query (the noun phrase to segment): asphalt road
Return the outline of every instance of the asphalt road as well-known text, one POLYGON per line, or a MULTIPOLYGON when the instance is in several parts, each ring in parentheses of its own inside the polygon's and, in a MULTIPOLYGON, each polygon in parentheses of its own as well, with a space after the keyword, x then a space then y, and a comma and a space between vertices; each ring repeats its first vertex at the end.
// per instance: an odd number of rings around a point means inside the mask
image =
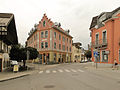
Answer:
POLYGON ((38 71, 35 73, 31 75, 23 77, 16 79, 3 82, 0 82, 0 90, 120 90, 120 71, 113 70, 115 71, 109 70, 97 70, 87 69, 83 67, 85 66, 84 64, 74 63, 72 64, 62 64, 55 67, 46 69, 42 71, 38 71))

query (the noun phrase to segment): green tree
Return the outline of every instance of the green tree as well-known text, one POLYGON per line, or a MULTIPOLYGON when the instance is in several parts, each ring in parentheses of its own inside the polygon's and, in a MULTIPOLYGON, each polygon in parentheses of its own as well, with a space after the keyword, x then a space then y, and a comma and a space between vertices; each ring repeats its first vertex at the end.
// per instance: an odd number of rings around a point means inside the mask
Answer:
POLYGON ((12 47, 10 51, 10 55, 9 53, 10 57, 10 59, 13 60, 17 60, 19 63, 22 59, 23 61, 23 66, 25 67, 26 66, 27 54, 27 50, 30 52, 29 59, 36 59, 38 57, 38 53, 37 49, 30 47, 25 47, 27 48, 22 47, 19 45, 16 45, 12 46, 12 47))
POLYGON ((10 51, 10 54, 9 55, 11 60, 15 60, 20 61, 20 53, 21 53, 19 45, 13 45, 10 51))
POLYGON ((87 60, 90 60, 91 56, 91 51, 89 50, 88 49, 85 53, 85 58, 86 56, 87 60))

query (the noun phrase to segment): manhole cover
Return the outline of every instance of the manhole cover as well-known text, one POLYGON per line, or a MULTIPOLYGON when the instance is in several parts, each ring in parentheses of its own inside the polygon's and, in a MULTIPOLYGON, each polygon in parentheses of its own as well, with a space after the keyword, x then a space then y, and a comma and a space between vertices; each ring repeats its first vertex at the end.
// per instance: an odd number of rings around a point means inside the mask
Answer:
POLYGON ((48 85, 44 86, 44 88, 54 88, 56 86, 52 85, 48 85))
POLYGON ((120 81, 116 82, 119 83, 120 83, 120 81))

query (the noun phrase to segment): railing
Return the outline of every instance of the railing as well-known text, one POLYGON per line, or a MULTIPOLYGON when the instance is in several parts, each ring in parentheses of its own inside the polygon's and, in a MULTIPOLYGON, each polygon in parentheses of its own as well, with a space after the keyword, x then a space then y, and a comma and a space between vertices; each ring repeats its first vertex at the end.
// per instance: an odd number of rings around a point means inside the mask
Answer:
POLYGON ((97 40, 93 42, 91 42, 91 47, 96 48, 108 47, 107 46, 108 42, 107 44, 107 39, 100 39, 102 40, 97 40))

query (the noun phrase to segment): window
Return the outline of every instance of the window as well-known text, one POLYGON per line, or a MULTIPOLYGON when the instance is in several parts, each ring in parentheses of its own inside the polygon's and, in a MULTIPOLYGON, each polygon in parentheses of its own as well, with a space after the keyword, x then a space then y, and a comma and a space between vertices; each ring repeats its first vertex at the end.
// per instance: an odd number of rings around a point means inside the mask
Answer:
POLYGON ((59 40, 61 40, 61 35, 59 35, 59 40))
POLYGON ((45 31, 45 38, 49 37, 48 36, 48 31, 45 31))
POLYGON ((54 41, 54 49, 56 49, 56 43, 54 41))
POLYGON ((62 45, 62 50, 65 51, 65 45, 62 45))
POLYGON ((61 44, 59 44, 59 50, 61 50, 61 44))
POLYGON ((56 38, 56 32, 54 32, 54 38, 56 38))
POLYGON ((41 32, 41 38, 44 38, 44 32, 41 32))
POLYGON ((99 43, 99 34, 96 34, 96 39, 95 44, 98 45, 99 43))
POLYGON ((71 46, 70 48, 70 53, 71 51, 71 46))
POLYGON ((120 49, 119 51, 119 63, 120 61, 120 49))
POLYGON ((65 37, 63 35, 63 42, 65 42, 65 37))
POLYGON ((102 62, 108 62, 108 55, 104 52, 106 51, 102 51, 102 62))
POLYGON ((43 22, 43 26, 44 28, 46 24, 44 20, 43 22))
POLYGON ((67 52, 68 50, 68 45, 67 47, 67 52))
POLYGON ((106 43, 106 31, 104 31, 103 34, 103 43, 106 43))
POLYGON ((70 39, 70 43, 71 45, 71 41, 70 39))
POLYGON ((41 48, 44 48, 44 43, 42 41, 41 46, 41 48))
POLYGON ((45 48, 48 48, 48 42, 45 42, 45 48))

